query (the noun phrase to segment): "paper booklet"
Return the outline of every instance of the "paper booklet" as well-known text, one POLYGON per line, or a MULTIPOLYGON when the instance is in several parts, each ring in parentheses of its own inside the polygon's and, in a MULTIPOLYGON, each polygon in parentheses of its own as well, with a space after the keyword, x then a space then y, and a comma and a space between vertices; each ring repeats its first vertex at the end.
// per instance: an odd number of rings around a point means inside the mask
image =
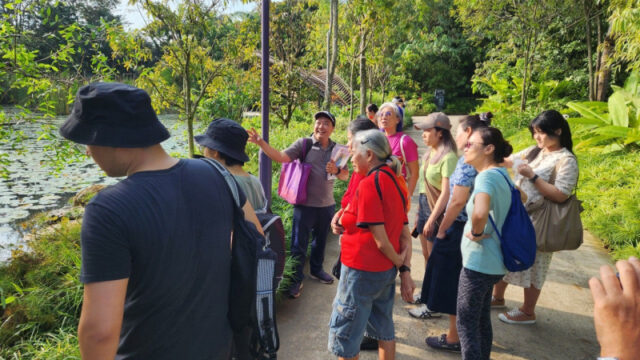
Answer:
MULTIPOLYGON (((332 151, 331 158, 335 163, 338 168, 342 168, 346 166, 350 156, 349 151, 347 147, 343 145, 336 144, 332 151)), ((337 178, 336 175, 331 174, 327 174, 327 179, 332 180, 337 178)))

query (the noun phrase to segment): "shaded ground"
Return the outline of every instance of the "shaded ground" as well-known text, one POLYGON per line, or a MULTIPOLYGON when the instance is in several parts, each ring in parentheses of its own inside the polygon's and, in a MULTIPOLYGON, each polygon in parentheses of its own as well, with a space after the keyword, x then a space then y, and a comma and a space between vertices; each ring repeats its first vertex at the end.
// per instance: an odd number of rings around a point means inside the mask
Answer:
MULTIPOLYGON (((588 278, 598 274, 600 265, 609 264, 610 260, 599 241, 585 232, 585 242, 578 250, 559 252, 554 255, 549 273, 537 307, 537 323, 529 326, 506 325, 497 319, 499 310, 491 310, 494 335, 492 358, 501 360, 530 359, 542 360, 549 359, 595 359, 599 352, 592 319, 593 305, 588 287, 588 278)), ((277 319, 281 343, 279 359, 334 359, 333 355, 327 350, 329 318, 337 284, 325 285, 311 279, 306 279, 301 297, 295 300, 284 299, 278 306, 277 319)), ((407 312, 412 306, 403 302, 399 295, 399 282, 398 280, 394 310, 397 344, 397 359, 459 359, 461 355, 431 350, 424 342, 425 337, 439 335, 448 329, 448 317, 431 320, 418 320, 409 316, 407 312)), ((419 241, 414 239, 412 261, 412 276, 419 290, 424 273, 424 260, 422 256, 419 241)), ((336 260, 339 250, 336 236, 332 235, 328 241, 324 268, 328 271, 336 260)), ((519 306, 524 293, 521 288, 509 287, 506 294, 507 307, 519 306)), ((421 154, 425 150, 418 131, 407 131, 419 145, 421 154)), ((409 218, 412 226, 417 208, 417 193, 412 200, 412 210, 409 218)), ((377 352, 361 352, 360 359, 377 359, 377 352)))

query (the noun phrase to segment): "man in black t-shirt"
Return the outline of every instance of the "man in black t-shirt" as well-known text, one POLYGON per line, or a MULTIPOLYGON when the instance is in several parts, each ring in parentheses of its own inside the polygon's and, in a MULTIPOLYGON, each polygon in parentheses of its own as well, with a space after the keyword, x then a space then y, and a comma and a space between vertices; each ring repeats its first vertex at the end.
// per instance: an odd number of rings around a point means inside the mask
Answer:
MULTIPOLYGON (((228 359, 232 332, 227 318, 230 271, 232 217, 234 204, 223 176, 205 162, 191 159, 174 159, 165 152, 160 143, 169 137, 168 131, 158 120, 151 106, 148 94, 142 90, 123 84, 109 83, 95 83, 81 88, 78 92, 71 115, 60 129, 61 136, 87 146, 87 152, 109 176, 127 178, 98 194, 86 207, 81 233, 82 255, 81 281, 85 284, 83 304, 78 333, 80 349, 84 359, 228 359)), ((242 193, 241 200, 248 218, 256 217, 242 193)))

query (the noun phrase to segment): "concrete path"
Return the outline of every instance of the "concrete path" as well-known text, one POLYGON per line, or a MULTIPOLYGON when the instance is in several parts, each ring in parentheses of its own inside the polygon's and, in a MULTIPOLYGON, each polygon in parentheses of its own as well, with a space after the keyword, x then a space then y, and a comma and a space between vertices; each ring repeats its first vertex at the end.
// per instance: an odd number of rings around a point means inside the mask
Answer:
MULTIPOLYGON (((494 336, 492 359, 507 360, 533 359, 538 360, 552 359, 594 360, 599 352, 593 324, 593 306, 587 280, 598 273, 600 266, 612 263, 600 242, 589 234, 585 232, 585 242, 578 250, 555 253, 536 311, 537 323, 533 325, 510 325, 502 323, 497 317, 499 310, 492 310, 492 320, 494 336)), ((294 300, 284 299, 278 304, 277 318, 281 345, 279 353, 279 359, 335 359, 327 349, 328 327, 337 284, 325 285, 307 278, 300 298, 294 300)), ((409 316, 407 312, 413 305, 405 304, 399 295, 399 280, 397 286, 394 311, 397 345, 397 359, 460 359, 460 354, 431 350, 424 342, 425 336, 439 336, 448 329, 448 317, 431 320, 418 320, 409 316)), ((418 239, 413 239, 412 276, 419 292, 423 277, 425 266, 418 239)), ((339 251, 337 237, 332 235, 329 239, 326 250, 325 268, 328 272, 336 259, 339 251)), ((519 306, 523 298, 523 290, 517 287, 508 287, 506 295, 507 307, 519 306)), ((417 130, 407 131, 420 147, 421 154, 426 150, 417 130)), ((412 199, 410 220, 412 226, 417 208, 417 192, 412 199)), ((377 352, 368 351, 360 354, 362 360, 377 359, 377 352)), ((457 116, 451 121, 457 124, 457 116)), ((308 265, 304 271, 308 275, 308 265)))

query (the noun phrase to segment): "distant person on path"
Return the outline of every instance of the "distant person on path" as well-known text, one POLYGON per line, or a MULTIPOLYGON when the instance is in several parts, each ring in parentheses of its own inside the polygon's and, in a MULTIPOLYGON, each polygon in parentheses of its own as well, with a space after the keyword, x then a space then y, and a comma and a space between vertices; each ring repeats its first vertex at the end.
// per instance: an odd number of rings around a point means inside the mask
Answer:
POLYGON ((493 338, 490 311, 492 287, 506 274, 499 238, 488 220, 490 211, 498 228, 502 228, 511 204, 511 191, 507 180, 509 176, 506 169, 498 166, 512 152, 512 148, 498 129, 482 127, 473 132, 465 146, 464 154, 465 162, 473 166, 478 173, 471 196, 466 206, 466 210, 470 217, 465 226, 461 246, 463 268, 460 274, 456 309, 457 317, 457 328, 459 333, 462 356, 464 360, 478 359, 489 360, 493 338))
POLYGON ((615 263, 619 273, 619 279, 610 266, 602 266, 600 270, 601 280, 594 277, 590 279, 589 284, 594 302, 594 321, 597 337, 601 347, 601 359, 631 360, 640 358, 640 260, 631 256, 628 260, 622 260, 615 263))
MULTIPOLYGON (((449 179, 455 168, 458 159, 455 142, 450 132, 451 126, 449 118, 443 113, 432 113, 427 116, 426 120, 414 125, 416 130, 422 130, 422 139, 425 145, 431 149, 423 156, 419 174, 419 206, 415 231, 420 239, 422 250, 426 265, 428 261, 435 237, 449 198, 449 179)), ((411 316, 421 318, 427 318, 440 315, 430 311, 422 300, 420 294, 416 294, 416 301, 423 305, 410 311, 411 316)))
MULTIPOLYGON (((195 140, 202 148, 202 152, 205 157, 214 159, 221 163, 233 176, 256 212, 266 212, 268 204, 261 184, 258 178, 243 169, 244 164, 249 161, 245 149, 248 138, 248 134, 246 130, 236 122, 232 120, 224 118, 219 118, 212 121, 204 134, 194 136, 195 140)), ((257 226, 258 230, 262 227, 257 226)))
POLYGON ((400 159, 402 166, 402 175, 406 180, 408 191, 408 197, 410 200, 417 184, 419 174, 419 164, 418 147, 411 137, 405 134, 402 130, 402 124, 401 120, 400 109, 397 105, 390 103, 382 104, 378 113, 379 125, 384 131, 390 144, 392 150, 392 154, 400 159))
MULTIPOLYGON (((569 198, 576 186, 578 178, 578 166, 576 158, 572 151, 572 140, 569 125, 565 118, 558 112, 554 110, 548 110, 541 113, 530 122, 529 129, 537 144, 515 154, 505 161, 505 166, 511 167, 517 160, 519 164, 515 176, 515 182, 527 196, 525 206, 528 210, 546 199, 560 204, 569 198)), ((504 306, 504 294, 508 284, 524 287, 524 302, 522 306, 498 315, 501 321, 512 324, 534 324, 536 320, 535 308, 550 265, 553 253, 536 251, 536 258, 532 267, 524 271, 512 273, 508 273, 502 281, 496 285, 493 294, 492 307, 504 306)))
MULTIPOLYGON (((115 185, 104 189, 86 206, 81 232, 82 264, 80 279, 85 285, 83 302, 78 331, 78 338, 82 357, 86 359, 152 359, 201 358, 227 360, 229 355, 232 333, 228 319, 230 274, 234 200, 226 188, 227 184, 222 175, 204 161, 171 158, 159 144, 171 136, 152 110, 150 97, 145 91, 128 85, 115 83, 95 83, 79 88, 71 115, 60 129, 61 136, 87 147, 87 152, 109 177, 127 177, 115 185)), ((256 217, 242 193, 240 197, 247 217, 256 217)))
POLYGON ((275 149, 260 137, 255 129, 249 130, 249 141, 258 145, 267 156, 280 163, 285 163, 300 159, 313 166, 307 184, 307 202, 303 205, 294 205, 293 221, 291 239, 291 254, 298 262, 293 278, 293 282, 288 291, 289 298, 296 298, 300 296, 304 277, 303 272, 308 247, 309 233, 313 234, 310 262, 310 276, 326 284, 332 284, 334 280, 332 276, 323 270, 323 266, 325 247, 331 221, 335 211, 335 202, 333 194, 333 188, 334 180, 329 180, 328 175, 332 174, 342 181, 346 181, 349 175, 348 168, 338 168, 331 159, 331 154, 336 143, 329 139, 334 130, 336 121, 334 115, 327 111, 320 111, 314 115, 315 122, 312 136, 305 141, 304 138, 298 139, 288 148, 282 151, 275 149), (306 158, 302 159, 302 154, 306 152, 306 158), (305 143, 309 145, 304 149, 305 143))
POLYGON ((367 116, 369 120, 371 120, 377 127, 377 120, 376 115, 378 111, 378 106, 375 104, 372 103, 367 105, 366 110, 367 116))
POLYGON ((404 125, 404 120, 405 104, 403 98, 399 96, 395 96, 391 101, 394 105, 398 106, 400 122, 400 129, 402 129, 404 125))
POLYGON ((353 142, 353 161, 354 171, 365 177, 360 183, 355 194, 341 218, 341 223, 344 230, 341 242, 342 270, 330 322, 328 347, 330 351, 341 359, 357 359, 363 335, 378 340, 379 359, 395 359, 395 333, 392 315, 395 291, 395 279, 399 270, 401 281, 401 295, 408 302, 411 298, 415 287, 410 275, 411 241, 405 209, 408 200, 396 181, 400 168, 398 159, 392 156, 390 147, 384 135, 376 129, 358 132, 353 142))
MULTIPOLYGON (((460 342, 456 325, 456 307, 459 277, 462 266, 462 257, 460 249, 464 226, 468 218, 464 208, 471 193, 477 172, 472 166, 464 162, 465 158, 461 156, 458 160, 454 171, 449 180, 449 197, 444 215, 437 232, 423 282, 422 298, 426 308, 432 311, 449 314, 449 329, 447 333, 439 336, 432 336, 425 339, 428 346, 436 349, 460 352, 460 342)), ((455 142, 459 151, 463 152, 471 133, 479 128, 489 126, 492 116, 490 112, 477 115, 469 115, 460 119, 456 134, 455 142)))

